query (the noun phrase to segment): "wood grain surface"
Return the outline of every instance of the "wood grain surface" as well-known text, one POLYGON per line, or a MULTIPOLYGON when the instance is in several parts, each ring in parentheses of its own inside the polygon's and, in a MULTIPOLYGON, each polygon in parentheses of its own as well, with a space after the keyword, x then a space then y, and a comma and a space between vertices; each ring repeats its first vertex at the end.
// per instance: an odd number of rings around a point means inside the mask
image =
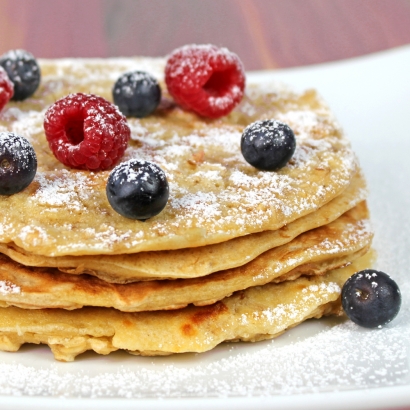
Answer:
POLYGON ((190 43, 211 43, 227 47, 238 54, 248 70, 298 66, 337 60, 366 54, 410 43, 410 0, 0 0, 0 54, 12 48, 25 48, 38 57, 100 57, 137 55, 154 56, 164 56, 178 46, 190 43))

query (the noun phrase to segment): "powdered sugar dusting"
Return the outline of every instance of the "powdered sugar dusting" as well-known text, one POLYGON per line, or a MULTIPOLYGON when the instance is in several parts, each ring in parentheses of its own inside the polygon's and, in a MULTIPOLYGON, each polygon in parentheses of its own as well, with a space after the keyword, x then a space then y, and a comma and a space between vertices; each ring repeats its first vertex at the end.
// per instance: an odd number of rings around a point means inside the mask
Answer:
POLYGON ((59 212, 59 209, 62 208, 73 211, 78 211, 87 212, 83 204, 92 194, 87 188, 89 183, 89 179, 86 175, 79 173, 71 174, 68 170, 63 170, 53 175, 38 173, 36 179, 40 186, 35 193, 29 200, 42 206, 49 212, 59 212))
MULTIPOLYGON (((305 317, 309 312, 307 304, 298 302, 299 295, 295 295, 295 300, 286 304, 281 304, 273 308, 268 308, 262 311, 260 314, 256 312, 253 314, 256 319, 260 318, 272 325, 279 321, 289 319, 294 320, 300 317, 305 317)), ((319 285, 311 285, 306 288, 303 288, 301 292, 302 293, 301 298, 303 302, 314 301, 319 305, 322 297, 331 294, 340 295, 341 290, 337 283, 331 282, 327 284, 323 283, 319 285)))
POLYGON ((126 182, 131 182, 140 180, 145 181, 149 180, 151 174, 160 180, 165 181, 166 177, 162 170, 154 164, 150 162, 146 161, 131 161, 124 162, 117 166, 113 171, 111 175, 112 181, 114 183, 118 182, 122 184, 126 182))
MULTIPOLYGON (((291 331, 274 341, 260 342, 256 345, 225 344, 208 354, 153 359, 136 357, 131 358, 124 353, 115 354, 100 361, 93 361, 94 371, 84 367, 84 361, 69 365, 53 363, 34 368, 23 364, 26 355, 32 355, 33 351, 17 353, 20 362, 0 363, 0 394, 16 396, 34 396, 78 398, 188 398, 264 396, 308 393, 339 390, 371 388, 404 384, 410 380, 407 359, 407 341, 410 334, 400 323, 375 331, 364 330, 350 322, 331 326, 325 325, 312 336, 304 337, 303 330, 318 323, 314 321, 291 331), (112 371, 103 370, 111 365, 112 371)), ((38 346, 35 350, 47 356, 38 346)), ((96 356, 91 353, 88 358, 96 356)))
POLYGON ((344 229, 343 234, 340 239, 336 240, 332 240, 326 239, 315 245, 309 250, 312 256, 318 253, 322 253, 324 248, 329 255, 333 254, 337 254, 341 252, 347 252, 352 244, 356 244, 368 238, 372 234, 373 230, 372 225, 369 219, 359 221, 355 224, 346 224, 344 229))
POLYGON ((0 293, 4 295, 9 294, 17 294, 21 292, 21 288, 18 286, 14 284, 7 281, 0 281, 0 293))
POLYGON ((61 93, 69 85, 71 85, 71 91, 75 92, 84 87, 83 92, 94 93, 102 96, 106 98, 110 95, 112 86, 115 82, 123 73, 138 70, 148 72, 159 80, 163 80, 163 73, 165 62, 163 59, 145 58, 124 58, 98 59, 63 59, 55 60, 39 59, 43 74, 43 80, 47 80, 47 88, 54 93, 61 93), (92 83, 92 89, 89 87, 92 83), (72 86, 75 85, 76 90, 72 86))

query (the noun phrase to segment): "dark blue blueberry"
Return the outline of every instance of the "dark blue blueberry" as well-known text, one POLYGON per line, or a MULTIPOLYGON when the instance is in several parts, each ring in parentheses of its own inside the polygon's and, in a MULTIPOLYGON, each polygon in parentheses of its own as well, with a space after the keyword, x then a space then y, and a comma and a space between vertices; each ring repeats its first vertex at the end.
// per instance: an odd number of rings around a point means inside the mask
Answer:
POLYGON ((296 147, 296 140, 293 132, 289 126, 276 120, 266 120, 255 122, 246 127, 242 135, 241 142, 241 151, 246 161, 257 169, 269 171, 275 171, 285 166, 292 156, 296 147))
POLYGON ((156 79, 146 72, 138 71, 134 71, 122 75, 116 82, 113 89, 113 99, 115 104, 124 115, 133 117, 142 118, 147 116, 154 112, 158 105, 161 99, 161 89, 156 79))
POLYGON ((37 167, 37 160, 35 152, 32 146, 25 138, 13 133, 5 132, 0 132, 0 195, 11 195, 21 191, 31 183, 36 173, 37 167))
POLYGON ((12 100, 17 101, 21 101, 33 95, 40 83, 41 72, 38 63, 32 54, 24 50, 12 50, 7 52, 0 57, 0 64, 6 71, 10 79, 14 85, 14 93, 12 100))
POLYGON ((401 295, 397 284, 390 276, 383 272, 367 269, 356 273, 349 278, 344 285, 342 291, 342 305, 345 312, 352 321, 361 326, 369 328, 381 327, 394 319, 400 310, 401 302, 401 295))
POLYGON ((145 220, 159 214, 164 208, 168 200, 169 194, 169 188, 165 173, 155 163, 133 159, 115 166, 108 179, 106 189, 107 198, 110 204, 116 212, 130 219, 145 220))

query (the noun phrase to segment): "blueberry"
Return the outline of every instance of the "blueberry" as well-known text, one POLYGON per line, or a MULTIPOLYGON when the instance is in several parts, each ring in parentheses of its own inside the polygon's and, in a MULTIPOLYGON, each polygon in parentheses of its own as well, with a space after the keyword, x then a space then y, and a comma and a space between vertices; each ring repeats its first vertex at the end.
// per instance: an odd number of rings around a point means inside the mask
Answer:
POLYGON ((106 189, 107 198, 110 204, 116 212, 130 219, 145 220, 159 214, 164 208, 167 202, 169 195, 169 188, 165 173, 155 163, 133 159, 115 166, 108 179, 106 189))
POLYGON ((296 140, 293 132, 289 126, 281 122, 274 120, 255 121, 247 127, 246 127, 242 135, 241 142, 241 151, 246 161, 257 169, 269 171, 275 171, 285 166, 292 156, 296 147, 296 140))
POLYGON ((0 64, 6 71, 10 79, 14 85, 14 93, 12 100, 17 101, 21 101, 33 95, 40 83, 40 79, 41 75, 39 66, 36 60, 32 54, 24 50, 12 50, 7 52, 0 57, 0 64))
POLYGON ((383 272, 370 269, 366 269, 356 273, 349 278, 344 285, 342 291, 342 305, 345 312, 352 321, 361 326, 369 328, 380 327, 388 323, 394 319, 400 310, 401 302, 401 295, 397 284, 390 276, 383 272))
POLYGON ((161 89, 156 79, 146 72, 138 71, 125 73, 117 80, 113 88, 113 99, 115 104, 124 115, 127 116, 142 118, 147 116, 154 112, 158 105, 161 99, 161 89))
POLYGON ((31 183, 36 173, 37 167, 37 161, 35 152, 32 146, 24 137, 8 132, 0 132, 0 195, 10 195, 21 191, 31 183))

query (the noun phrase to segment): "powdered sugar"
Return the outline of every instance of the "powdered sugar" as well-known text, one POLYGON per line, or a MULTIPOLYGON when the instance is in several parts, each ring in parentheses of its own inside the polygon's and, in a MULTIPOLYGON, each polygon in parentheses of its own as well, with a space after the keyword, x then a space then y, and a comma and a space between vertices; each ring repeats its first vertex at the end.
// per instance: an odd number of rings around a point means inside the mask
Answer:
POLYGON ((9 294, 16 294, 21 292, 21 288, 18 286, 14 284, 7 281, 0 281, 0 293, 4 295, 9 294))
POLYGON ((139 180, 144 181, 148 181, 151 174, 160 180, 165 181, 166 179, 165 175, 159 167, 152 163, 147 161, 140 161, 130 160, 120 164, 112 171, 111 176, 111 180, 114 184, 118 182, 121 184, 128 182, 134 182, 139 180))
MULTIPOLYGON (((285 318, 289 318, 293 320, 299 317, 304 317, 307 315, 308 311, 307 305, 298 303, 296 299, 300 296, 295 294, 295 300, 287 304, 281 304, 273 308, 269 308, 262 311, 261 316, 263 320, 267 320, 271 325, 285 318)), ((302 300, 305 302, 309 300, 312 301, 320 301, 323 294, 324 295, 333 294, 340 295, 341 290, 337 283, 331 282, 327 284, 323 283, 319 285, 312 285, 302 289, 302 300)))
MULTIPOLYGON (((46 350, 38 347, 17 354, 19 362, 0 363, 0 394, 76 398, 182 398, 233 397, 282 395, 388 386, 406 383, 410 379, 407 361, 407 341, 410 334, 399 324, 375 331, 364 330, 349 322, 330 327, 331 321, 320 321, 327 323, 322 326, 315 322, 300 326, 275 341, 260 342, 256 345, 248 344, 226 344, 207 354, 153 359, 136 357, 131 358, 124 353, 93 361, 93 369, 84 368, 84 361, 69 365, 48 363, 46 350), (44 358, 43 366, 22 364, 34 353, 33 349, 44 358), (313 336, 309 336, 308 326, 316 329, 313 336)), ((89 355, 88 359, 98 359, 93 355, 89 355)), ((8 354, 3 352, 0 357, 8 354)))
POLYGON ((66 170, 62 170, 52 175, 45 173, 38 173, 36 179, 40 187, 29 200, 43 207, 43 212, 59 212, 60 207, 69 210, 87 212, 82 203, 89 198, 92 193, 87 188, 89 180, 86 175, 79 173, 71 174, 66 170))
MULTIPOLYGON (((112 84, 125 72, 137 70, 146 71, 153 75, 158 79, 163 79, 164 59, 144 58, 124 58, 98 59, 84 59, 78 58, 76 59, 65 59, 53 60, 39 59, 40 64, 47 73, 48 85, 54 92, 58 92, 66 83, 90 85, 90 83, 97 84, 104 84, 107 80, 112 84), (101 70, 102 65, 108 70, 101 70)), ((94 92, 89 89, 88 92, 94 92)))
MULTIPOLYGON (((3 114, 3 118, 11 122, 11 128, 14 133, 24 136, 29 133, 32 138, 39 133, 43 132, 43 128, 42 123, 38 121, 38 112, 32 111, 23 111, 16 107, 9 107, 3 114)), ((40 115, 44 115, 45 110, 41 111, 40 115)))
POLYGON ((29 225, 31 226, 26 226, 22 228, 18 235, 18 239, 24 243, 27 242, 33 243, 34 246, 41 246, 46 242, 48 238, 46 233, 43 228, 29 225))
POLYGON ((311 250, 312 255, 315 254, 316 250, 323 251, 323 248, 326 249, 329 254, 342 252, 344 251, 348 251, 350 245, 348 244, 357 243, 368 237, 373 232, 372 225, 370 220, 363 220, 355 224, 347 224, 343 233, 343 237, 336 241, 327 239, 315 245, 311 250))

